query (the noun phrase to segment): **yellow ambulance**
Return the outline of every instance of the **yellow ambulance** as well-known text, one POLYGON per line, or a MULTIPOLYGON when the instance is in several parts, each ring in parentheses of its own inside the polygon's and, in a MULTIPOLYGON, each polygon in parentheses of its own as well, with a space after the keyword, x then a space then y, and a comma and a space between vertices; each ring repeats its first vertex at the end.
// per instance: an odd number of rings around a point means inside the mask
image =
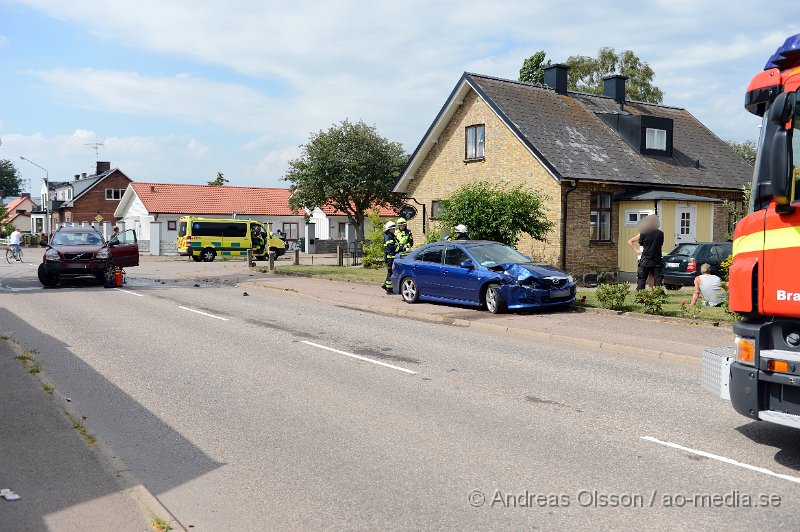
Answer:
POLYGON ((269 253, 274 253, 275 257, 283 255, 286 250, 285 243, 279 238, 273 235, 270 225, 255 220, 235 219, 219 219, 184 216, 179 220, 178 243, 178 253, 183 256, 191 256, 194 261, 212 262, 217 256, 247 256, 247 249, 253 249, 254 258, 258 260, 266 260, 269 253), (255 238, 259 231, 263 238, 255 238))

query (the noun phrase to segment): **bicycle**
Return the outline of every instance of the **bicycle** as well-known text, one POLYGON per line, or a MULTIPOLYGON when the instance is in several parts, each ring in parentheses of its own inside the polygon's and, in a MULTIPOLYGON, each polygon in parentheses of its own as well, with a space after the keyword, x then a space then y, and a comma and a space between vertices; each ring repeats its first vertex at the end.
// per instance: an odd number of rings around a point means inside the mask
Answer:
POLYGON ((21 249, 16 253, 10 246, 6 251, 6 259, 9 264, 13 262, 18 261, 22 262, 23 258, 23 254, 21 249))

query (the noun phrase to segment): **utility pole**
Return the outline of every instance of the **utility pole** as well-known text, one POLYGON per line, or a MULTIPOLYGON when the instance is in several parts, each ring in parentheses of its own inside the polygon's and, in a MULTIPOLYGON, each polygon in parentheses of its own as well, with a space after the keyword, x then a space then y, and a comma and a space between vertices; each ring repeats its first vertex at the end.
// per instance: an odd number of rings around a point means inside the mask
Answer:
POLYGON ((46 172, 45 182, 46 198, 42 198, 43 200, 44 205, 46 218, 45 221, 45 229, 49 239, 50 232, 51 226, 49 210, 50 197, 49 196, 50 189, 49 188, 49 173, 47 169, 23 156, 20 156, 20 159, 25 161, 41 169, 46 172))

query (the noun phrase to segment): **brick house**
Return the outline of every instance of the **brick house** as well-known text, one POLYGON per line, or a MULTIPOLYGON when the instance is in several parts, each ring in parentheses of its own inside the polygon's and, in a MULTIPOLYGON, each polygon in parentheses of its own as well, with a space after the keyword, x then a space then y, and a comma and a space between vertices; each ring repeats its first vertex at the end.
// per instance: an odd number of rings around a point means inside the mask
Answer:
MULTIPOLYGON (((68 223, 97 223, 100 216, 102 222, 113 222, 115 211, 128 185, 132 180, 119 169, 111 167, 109 162, 98 161, 94 175, 76 174, 71 181, 51 181, 42 183, 42 207, 46 206, 50 219, 50 228, 55 229, 58 225, 68 223)), ((32 223, 37 224, 36 219, 43 220, 47 215, 41 209, 32 215, 32 223)))
MULTIPOLYGON (((627 240, 636 233, 639 219, 648 214, 659 214, 665 236, 665 252, 680 242, 726 240, 731 227, 730 215, 722 200, 743 201, 742 186, 750 181, 754 169, 685 109, 626 100, 624 76, 606 77, 603 96, 567 91, 567 66, 554 65, 545 70, 546 85, 531 84, 468 73, 462 76, 416 149, 394 190, 425 205, 434 226, 439 202, 467 183, 485 181, 530 187, 546 195, 545 209, 554 226, 545 243, 524 237, 517 247, 535 260, 551 263, 578 274, 590 272, 635 272, 637 256, 627 246, 627 240)), ((417 234, 422 230, 423 219, 417 218, 409 224, 417 234)))
POLYGON ((32 232, 31 213, 39 208, 32 200, 29 193, 23 193, 20 197, 13 200, 5 206, 6 210, 6 216, 0 223, 4 224, 11 224, 17 229, 22 232, 32 232))

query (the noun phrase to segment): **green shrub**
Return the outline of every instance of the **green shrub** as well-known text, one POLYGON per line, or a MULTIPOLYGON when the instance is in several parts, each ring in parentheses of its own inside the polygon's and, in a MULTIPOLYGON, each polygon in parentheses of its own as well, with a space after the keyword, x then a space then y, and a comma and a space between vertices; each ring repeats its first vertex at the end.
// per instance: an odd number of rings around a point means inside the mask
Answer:
POLYGON ((630 289, 630 285, 626 283, 620 283, 618 284, 602 284, 597 287, 596 292, 596 297, 601 307, 613 310, 620 310, 624 307, 625 301, 630 289))
POLYGON ((384 265, 384 240, 383 221, 377 212, 371 211, 367 215, 372 228, 367 235, 363 250, 364 251, 363 266, 366 268, 378 269, 384 265))
POLYGON ((442 241, 442 237, 441 232, 437 229, 429 229, 425 234, 425 244, 428 244, 442 241))
POLYGON ((661 315, 664 313, 663 306, 669 301, 665 290, 663 286, 657 286, 655 287, 637 291, 635 297, 635 302, 643 306, 645 313, 650 314, 661 315))

